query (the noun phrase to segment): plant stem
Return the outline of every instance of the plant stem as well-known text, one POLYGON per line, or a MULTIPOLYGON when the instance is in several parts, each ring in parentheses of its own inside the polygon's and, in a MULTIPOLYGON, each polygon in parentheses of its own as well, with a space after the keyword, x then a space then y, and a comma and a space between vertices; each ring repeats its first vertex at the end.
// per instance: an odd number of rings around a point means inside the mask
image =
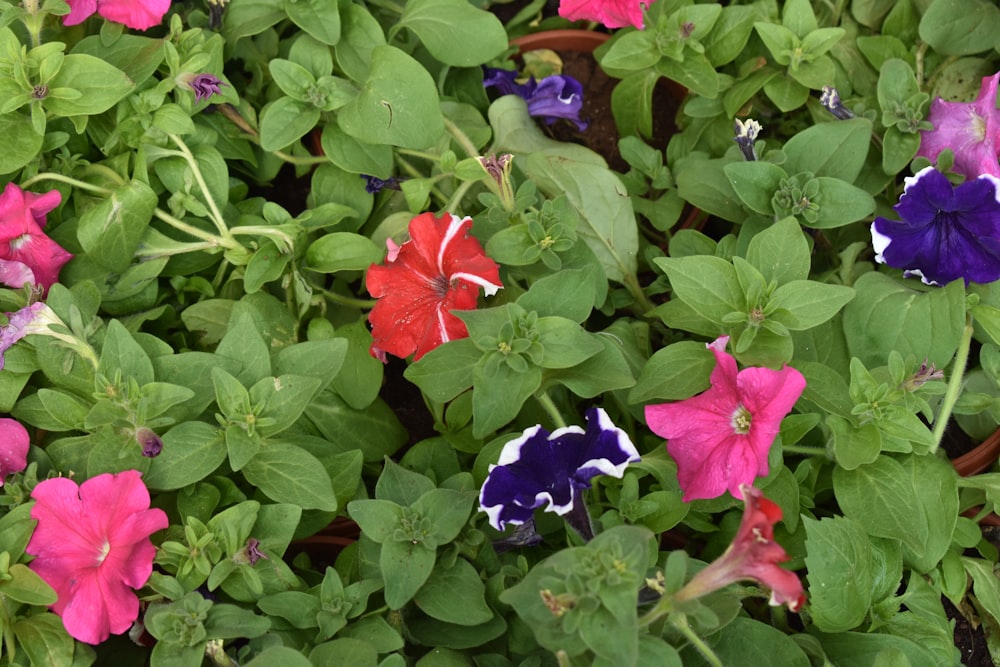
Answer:
POLYGON ((547 412, 557 428, 565 428, 567 425, 558 409, 546 391, 543 390, 534 394, 536 399, 547 412))
POLYGON ((451 198, 447 203, 445 211, 446 210, 453 213, 458 214, 460 210, 459 205, 467 192, 475 182, 473 181, 463 181, 456 189, 451 198))
POLYGON ((362 309, 370 309, 374 307, 377 301, 373 299, 363 299, 345 296, 326 289, 316 289, 327 299, 332 302, 342 305, 354 307, 362 309))
POLYGON ((204 231, 177 218, 157 207, 154 211, 154 216, 180 231, 184 232, 209 244, 215 247, 233 248, 232 243, 227 243, 226 240, 204 231))
POLYGON ((946 392, 941 404, 941 409, 935 420, 933 433, 934 443, 929 453, 935 453, 940 445, 953 410, 962 388, 966 366, 968 360, 973 332, 973 323, 971 314, 967 313, 966 322, 955 357, 951 375, 946 392))
POLYGON ((110 195, 113 191, 104 187, 91 184, 71 177, 56 173, 48 172, 42 172, 28 179, 21 184, 22 189, 26 189, 38 182, 48 180, 60 182, 68 184, 76 188, 93 192, 105 195, 110 195))
POLYGON ((225 238, 229 238, 230 234, 222 214, 209 189, 195 157, 188 147, 179 136, 173 134, 169 134, 170 139, 176 144, 191 168, 194 177, 208 206, 213 222, 218 230, 220 235, 225 238))
POLYGON ((829 452, 825 448, 793 445, 782 445, 782 452, 787 453, 800 454, 808 456, 813 456, 822 457, 828 459, 830 458, 829 452))
POLYGON ((671 624, 675 627, 680 630, 685 637, 698 651, 708 663, 714 667, 723 667, 722 662, 720 660, 708 646, 690 627, 684 614, 676 614, 671 620, 671 624))
POLYGON ((296 165, 313 165, 329 163, 330 161, 328 157, 324 156, 316 156, 300 157, 276 150, 271 153, 285 162, 296 165))
POLYGON ((462 147, 469 157, 477 157, 479 153, 475 146, 466 134, 452 121, 445 117, 444 120, 445 127, 448 131, 462 147))

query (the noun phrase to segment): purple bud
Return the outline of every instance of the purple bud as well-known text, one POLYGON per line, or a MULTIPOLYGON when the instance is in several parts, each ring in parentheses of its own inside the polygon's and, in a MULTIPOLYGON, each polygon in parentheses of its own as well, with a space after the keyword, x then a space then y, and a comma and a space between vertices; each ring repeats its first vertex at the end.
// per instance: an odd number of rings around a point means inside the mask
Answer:
POLYGON ((247 540, 244 550, 244 554, 247 562, 252 566, 261 558, 268 559, 268 557, 262 552, 259 549, 260 541, 252 537, 247 540))
POLYGON ((212 96, 221 92, 221 87, 229 85, 212 75, 207 73, 201 73, 191 78, 188 84, 191 89, 195 94, 195 101, 198 102, 209 99, 212 96))
POLYGON ((142 448, 142 455, 149 458, 156 457, 161 453, 163 446, 161 438, 154 432, 150 429, 145 427, 139 427, 135 433, 135 440, 142 448))

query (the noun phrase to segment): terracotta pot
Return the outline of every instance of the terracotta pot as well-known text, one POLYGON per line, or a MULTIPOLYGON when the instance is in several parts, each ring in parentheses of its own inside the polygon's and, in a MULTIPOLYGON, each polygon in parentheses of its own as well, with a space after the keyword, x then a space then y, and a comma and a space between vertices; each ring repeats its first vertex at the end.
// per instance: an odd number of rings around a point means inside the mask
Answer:
MULTIPOLYGON (((953 465, 958 473, 963 476, 969 476, 981 473, 990 468, 1000 457, 1000 428, 972 450, 961 456, 952 460, 953 465)), ((1000 516, 994 513, 987 515, 980 520, 980 525, 1000 526, 1000 516)), ((974 507, 966 511, 962 514, 972 518, 981 511, 982 507, 974 507)))

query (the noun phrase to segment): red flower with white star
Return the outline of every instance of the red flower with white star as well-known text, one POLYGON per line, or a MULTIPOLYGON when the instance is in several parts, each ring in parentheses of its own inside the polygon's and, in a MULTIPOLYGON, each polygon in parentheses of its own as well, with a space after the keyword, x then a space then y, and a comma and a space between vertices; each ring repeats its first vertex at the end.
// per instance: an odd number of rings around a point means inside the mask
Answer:
POLYGON ((410 240, 400 246, 387 258, 386 263, 369 267, 366 278, 367 291, 378 300, 368 319, 372 326, 372 355, 384 360, 386 352, 403 359, 413 353, 415 361, 442 343, 469 336, 466 326, 452 311, 475 309, 480 286, 488 297, 501 288, 498 265, 486 255, 479 241, 468 234, 473 220, 446 213, 439 218, 430 213, 424 213, 412 219, 409 225, 410 240))

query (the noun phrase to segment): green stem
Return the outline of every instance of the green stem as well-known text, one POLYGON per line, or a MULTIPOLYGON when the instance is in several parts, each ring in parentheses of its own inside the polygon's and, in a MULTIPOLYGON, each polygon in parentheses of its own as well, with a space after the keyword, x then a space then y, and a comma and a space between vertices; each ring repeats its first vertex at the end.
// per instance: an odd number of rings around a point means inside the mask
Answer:
POLYGON ((296 165, 311 165, 324 164, 330 162, 329 158, 325 156, 307 156, 300 157, 276 150, 271 153, 285 162, 296 165))
POLYGON ((221 247, 234 249, 240 244, 233 244, 231 240, 220 238, 208 232, 206 232, 175 217, 159 208, 154 209, 154 216, 178 230, 188 234, 203 241, 213 247, 221 247))
POLYGON ((444 119, 445 127, 462 147, 469 157, 477 157, 479 153, 475 146, 465 133, 452 121, 445 117, 444 119))
POLYGON ((691 628, 687 622, 685 614, 678 614, 671 619, 671 624, 678 629, 712 667, 723 667, 722 662, 720 660, 708 646, 691 628))
POLYGON ((38 182, 47 180, 60 182, 68 184, 76 188, 105 195, 110 195, 113 191, 106 188, 88 183, 71 177, 56 173, 48 172, 42 172, 24 181, 21 185, 22 189, 26 189, 38 182))
POLYGON ((923 82, 924 72, 924 57, 930 45, 924 41, 920 41, 915 56, 915 62, 916 66, 915 76, 919 89, 924 90, 923 82))
POLYGON ((342 305, 354 307, 362 309, 370 309, 374 307, 377 302, 373 299, 363 299, 345 296, 329 290, 323 289, 317 289, 327 300, 342 305))
POLYGON ((639 313, 644 316, 654 309, 655 305, 650 302, 643 291, 638 281, 638 278, 633 274, 626 274, 624 278, 624 286, 636 302, 639 309, 639 313))
POLYGON ((467 191, 474 185, 475 181, 462 181, 446 205, 446 210, 455 214, 458 215, 460 210, 459 206, 467 191))
POLYGON ((535 393, 535 398, 546 411, 557 428, 565 428, 567 425, 561 414, 551 398, 546 391, 542 391, 535 393))
POLYGON ((967 363, 969 355, 973 331, 973 323, 971 314, 967 314, 965 327, 955 357, 951 375, 945 395, 942 401, 940 411, 935 420, 933 434, 934 444, 930 451, 935 452, 940 445, 953 410, 962 388, 967 363))
POLYGON ((173 134, 169 134, 170 139, 177 145, 191 169, 194 177, 202 193, 204 199, 207 204, 214 224, 222 237, 229 238, 230 234, 223 216, 210 192, 206 182, 195 157, 188 147, 179 136, 173 134))
POLYGON ((782 445, 782 449, 783 453, 801 454, 803 455, 821 457, 828 459, 830 458, 828 451, 824 448, 793 445, 782 445))

